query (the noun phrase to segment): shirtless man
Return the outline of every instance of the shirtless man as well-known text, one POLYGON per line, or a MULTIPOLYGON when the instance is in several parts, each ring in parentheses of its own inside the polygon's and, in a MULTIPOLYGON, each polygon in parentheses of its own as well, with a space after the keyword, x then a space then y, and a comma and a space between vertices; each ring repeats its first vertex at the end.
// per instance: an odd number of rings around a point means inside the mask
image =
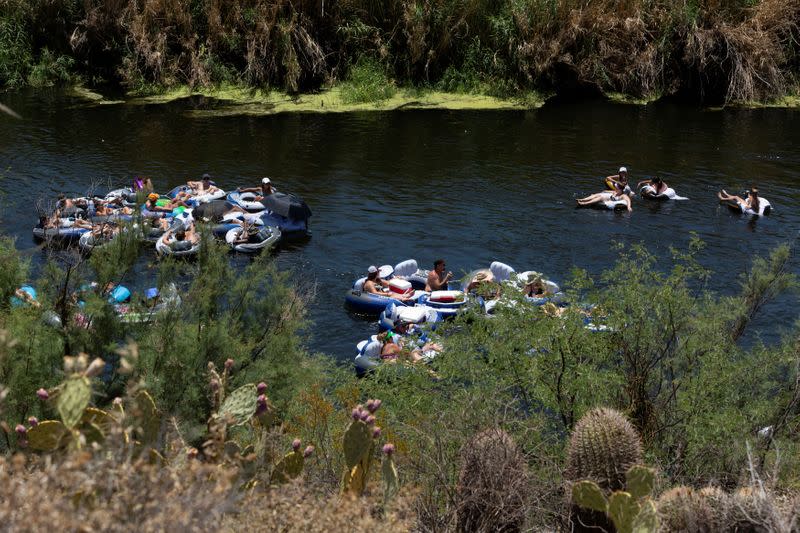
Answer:
POLYGON ((194 195, 199 195, 208 193, 212 193, 219 190, 216 186, 210 183, 211 177, 208 173, 202 175, 201 181, 188 181, 187 184, 193 191, 194 195))
POLYGON ((442 290, 446 290, 448 286, 448 282, 452 279, 453 275, 451 271, 445 274, 445 269, 446 265, 444 259, 437 259, 434 263, 434 269, 429 272, 426 283, 425 290, 427 292, 442 290))

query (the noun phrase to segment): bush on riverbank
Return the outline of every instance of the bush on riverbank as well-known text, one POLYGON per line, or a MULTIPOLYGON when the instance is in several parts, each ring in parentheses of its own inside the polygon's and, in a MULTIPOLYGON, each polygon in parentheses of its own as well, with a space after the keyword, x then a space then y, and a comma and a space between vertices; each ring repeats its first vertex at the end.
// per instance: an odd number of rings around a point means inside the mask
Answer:
POLYGON ((372 86, 373 77, 361 75, 360 57, 375 57, 381 64, 369 71, 386 71, 398 84, 510 96, 533 90, 566 94, 590 92, 620 93, 640 98, 676 95, 708 103, 767 100, 796 92, 799 62, 796 47, 800 33, 800 4, 795 0, 748 0, 657 2, 637 0, 623 2, 519 1, 488 2, 393 0, 386 2, 351 0, 338 2, 232 1, 146 0, 142 2, 78 2, 74 0, 39 2, 9 0, 0 7, 0 86, 66 82, 77 75, 93 82, 110 82, 138 92, 179 85, 200 86, 234 83, 248 86, 280 88, 288 92, 309 91, 349 78, 372 86))
MULTIPOLYGON (((597 280, 577 271, 569 285, 571 306, 559 317, 517 299, 490 319, 470 312, 447 327, 445 350, 429 369, 387 365, 363 381, 304 353, 304 295, 264 256, 234 273, 222 248, 208 241, 196 263, 163 262, 158 276, 162 287, 180 275, 196 280, 185 289, 183 306, 142 327, 123 326, 100 294, 87 294, 85 308, 64 304, 62 328, 41 325, 43 311, 59 309, 59 296, 93 279, 124 281, 137 263, 124 241, 88 263, 63 252, 40 284, 42 308, 20 306, 0 308, 0 381, 9 391, 1 403, 6 461, 0 470, 6 478, 0 513, 15 525, 31 519, 30 495, 48 492, 40 515, 58 523, 119 524, 119 528, 183 526, 218 530, 220 523, 235 528, 292 508, 286 527, 300 529, 313 517, 329 527, 354 519, 366 530, 384 524, 391 529, 453 529, 460 520, 500 523, 474 515, 494 512, 508 501, 515 506, 513 524, 523 519, 526 528, 550 530, 566 519, 564 470, 569 439, 581 417, 598 405, 621 410, 641 436, 643 461, 659 471, 657 494, 677 484, 720 487, 731 494, 756 480, 768 487, 768 496, 794 494, 798 481, 798 335, 795 329, 778 346, 743 348, 738 342, 757 313, 776 294, 793 289, 797 281, 787 269, 791 250, 780 247, 742 278, 740 294, 722 297, 702 291, 711 274, 702 267, 701 247, 695 242, 687 253, 675 253, 674 266, 665 273, 657 268, 655 258, 639 246, 622 253, 616 266, 597 280), (100 453, 89 444, 78 452, 53 454, 51 462, 21 446, 26 437, 13 427, 30 426, 29 417, 58 419, 60 412, 36 397, 39 387, 53 391, 65 378, 60 358, 82 351, 105 357, 114 368, 95 381, 91 404, 113 413, 113 398, 122 397, 124 413, 137 417, 129 402, 143 389, 150 391, 163 417, 154 445, 168 463, 148 466, 125 435, 138 432, 136 422, 108 431, 100 453), (203 452, 187 467, 191 449, 216 450, 213 390, 207 363, 231 370, 229 389, 264 380, 274 420, 253 422, 263 429, 271 459, 254 470, 237 457, 203 452), (334 505, 345 467, 344 436, 354 406, 376 397, 384 400, 372 423, 380 428, 380 443, 393 442, 404 495, 384 506, 379 500, 386 474, 373 465, 367 503, 334 505), (485 479, 490 492, 498 486, 476 468, 506 468, 499 454, 480 455, 482 435, 498 435, 517 471, 521 460, 530 472, 515 483, 515 496, 481 495, 479 486, 459 487, 459 480, 485 479), (303 468, 304 485, 267 489, 277 462, 295 437, 316 447, 303 468), (591 320, 609 327, 604 333, 587 330, 580 305, 596 301, 591 320), (113 354, 126 338, 138 343, 123 353, 134 374, 113 354), (91 315, 89 328, 75 318, 78 314, 91 315), (137 506, 149 511, 134 518, 128 511, 137 506), (263 480, 241 492, 243 480, 263 480), (25 460, 10 455, 17 450, 29 455, 25 460)), ((4 295, 24 278, 25 268, 10 242, 3 242, 0 287, 4 295)), ((794 511, 779 499, 767 509, 786 524, 794 511)), ((241 435, 228 428, 234 441, 241 435)))

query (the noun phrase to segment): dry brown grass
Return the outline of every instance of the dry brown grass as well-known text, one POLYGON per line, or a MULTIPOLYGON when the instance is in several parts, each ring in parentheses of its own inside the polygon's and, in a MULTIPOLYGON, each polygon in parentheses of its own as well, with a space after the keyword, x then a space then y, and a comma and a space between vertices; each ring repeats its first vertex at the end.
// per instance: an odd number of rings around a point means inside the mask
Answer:
POLYGON ((236 469, 203 464, 195 460, 181 462, 169 467, 114 456, 105 452, 94 454, 87 452, 64 458, 17 455, 11 458, 0 458, 0 522, 5 530, 18 531, 220 531, 268 530, 273 531, 409 531, 414 523, 413 496, 398 497, 385 508, 379 496, 358 499, 340 498, 337 494, 310 487, 301 482, 269 489, 257 488, 248 492, 236 488, 236 469))

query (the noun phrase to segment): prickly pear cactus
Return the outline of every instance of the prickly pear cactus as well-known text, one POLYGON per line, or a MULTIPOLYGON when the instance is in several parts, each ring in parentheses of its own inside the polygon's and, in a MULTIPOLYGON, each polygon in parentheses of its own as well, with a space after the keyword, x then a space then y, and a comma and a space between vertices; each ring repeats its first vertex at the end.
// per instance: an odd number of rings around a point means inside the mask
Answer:
POLYGON ((108 434, 117 423, 117 419, 111 413, 92 407, 87 407, 82 416, 81 424, 95 424, 104 434, 108 434))
POLYGON ((604 513, 606 513, 608 506, 608 500, 603 492, 595 482, 584 480, 573 484, 572 489, 572 501, 582 508, 604 513))
POLYGON ((382 469, 382 474, 384 485, 384 502, 387 502, 396 495, 399 489, 399 478, 397 470, 391 455, 385 455, 383 460, 382 469))
POLYGON ((624 489, 626 480, 626 473, 632 466, 641 462, 642 450, 639 436, 634 428, 622 414, 615 410, 606 408, 597 408, 588 412, 576 425, 570 441, 565 478, 572 481, 587 479, 594 481, 606 492, 624 489))
POLYGON ((138 440, 144 445, 152 446, 158 438, 161 425, 161 417, 150 394, 144 390, 140 390, 134 398, 135 405, 136 425, 141 431, 137 432, 138 440))
POLYGON ((355 467, 364 457, 371 450, 373 438, 370 430, 366 423, 360 420, 353 420, 344 435, 343 445, 347 466, 351 469, 355 467))
POLYGON ((102 444, 105 440, 105 436, 102 430, 96 425, 91 423, 81 424, 80 431, 81 437, 79 440, 81 445, 102 444))
POLYGON ((225 399, 219 409, 218 416, 223 417, 230 417, 233 421, 234 425, 244 424, 255 414, 257 407, 257 389, 255 384, 247 384, 231 392, 225 399))
POLYGON ((273 471, 271 481, 274 484, 279 484, 287 482, 288 480, 297 478, 303 471, 305 459, 302 452, 298 451, 293 451, 288 453, 278 462, 273 471))
POLYGON ((639 465, 635 465, 626 472, 626 484, 625 489, 634 498, 644 498, 652 495, 656 479, 656 473, 654 469, 639 465))
POLYGON ((27 437, 30 448, 39 451, 54 451, 66 445, 71 433, 66 426, 59 421, 54 421, 48 420, 46 421, 41 421, 35 426, 31 428, 27 431, 27 437))
POLYGON ((68 429, 72 429, 80 422, 87 407, 91 399, 91 383, 86 377, 80 376, 74 376, 69 378, 62 384, 61 389, 56 399, 56 406, 63 423, 68 429))

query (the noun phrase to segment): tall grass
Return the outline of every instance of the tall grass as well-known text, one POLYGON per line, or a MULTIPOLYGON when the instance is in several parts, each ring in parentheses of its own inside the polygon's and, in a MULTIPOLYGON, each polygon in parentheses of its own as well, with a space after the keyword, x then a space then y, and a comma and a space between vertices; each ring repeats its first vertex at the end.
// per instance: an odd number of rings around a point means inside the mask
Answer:
POLYGON ((362 102, 385 97, 388 85, 374 76, 382 70, 400 85, 432 86, 462 92, 486 92, 503 95, 535 90, 564 90, 582 88, 647 97, 665 94, 682 94, 709 102, 757 100, 780 96, 793 90, 797 80, 800 7, 795 0, 690 0, 679 2, 641 0, 582 2, 571 0, 439 0, 431 3, 418 0, 350 0, 332 3, 253 0, 199 2, 180 0, 26 2, 7 0, 0 8, 0 86, 68 82, 68 72, 77 71, 88 79, 115 82, 131 89, 178 85, 203 86, 233 82, 294 92, 310 90, 354 76, 347 97, 362 102), (372 64, 360 64, 363 56, 374 58, 372 64), (364 84, 364 95, 353 89, 364 84))

